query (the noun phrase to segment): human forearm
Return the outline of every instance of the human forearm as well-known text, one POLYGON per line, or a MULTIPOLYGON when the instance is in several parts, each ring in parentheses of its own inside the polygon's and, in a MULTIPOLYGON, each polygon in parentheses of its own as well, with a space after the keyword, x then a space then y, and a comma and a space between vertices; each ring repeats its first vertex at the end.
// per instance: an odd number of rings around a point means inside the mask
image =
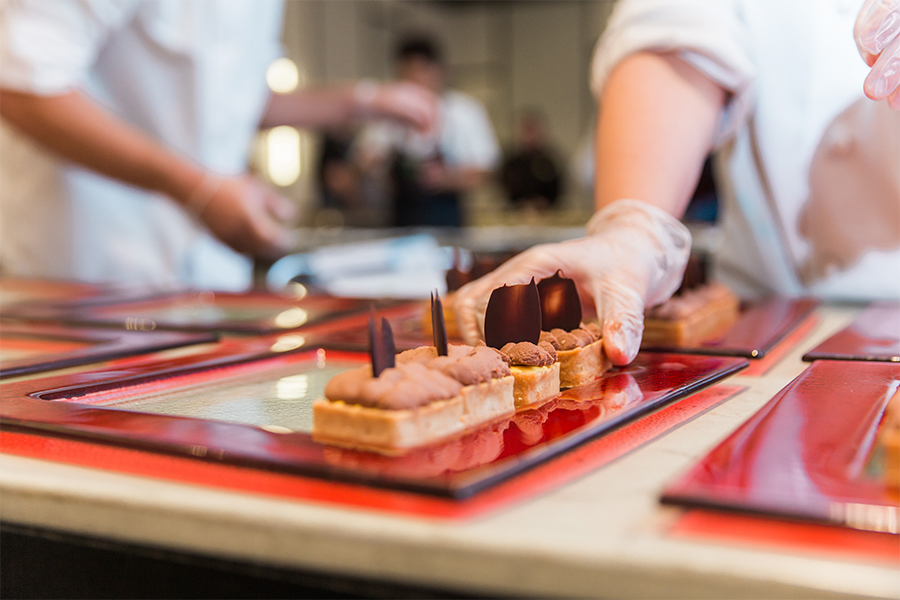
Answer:
POLYGON ((189 161, 171 152, 144 134, 105 110, 77 91, 46 97, 0 89, 0 116, 11 125, 57 155, 108 177, 146 189, 164 193, 184 204, 203 178, 203 171, 189 161))
POLYGON ((683 214, 698 180, 704 160, 711 149, 720 113, 726 99, 726 91, 683 61, 672 56, 640 52, 624 60, 612 73, 604 88, 600 102, 596 142, 595 206, 597 211, 617 199, 628 198, 641 200, 659 207, 676 216, 683 214))
POLYGON ((430 131, 436 122, 438 97, 421 86, 406 82, 379 84, 369 81, 364 81, 353 85, 338 85, 304 89, 288 94, 272 94, 260 126, 265 128, 283 125, 305 128, 324 128, 350 124, 357 120, 369 118, 386 118, 410 125, 422 131, 430 131))

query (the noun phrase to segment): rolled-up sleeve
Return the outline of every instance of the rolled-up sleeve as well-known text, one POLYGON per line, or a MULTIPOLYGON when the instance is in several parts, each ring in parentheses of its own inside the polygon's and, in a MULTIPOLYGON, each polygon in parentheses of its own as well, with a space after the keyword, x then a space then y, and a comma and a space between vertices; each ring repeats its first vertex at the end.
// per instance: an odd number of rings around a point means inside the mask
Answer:
POLYGON ((0 4, 0 87, 43 95, 60 94, 84 81, 110 33, 127 23, 134 15, 141 0, 4 0, 0 4))
POLYGON ((643 51, 675 53, 732 94, 723 113, 715 143, 720 144, 743 123, 750 110, 756 69, 750 33, 742 17, 740 2, 733 0, 621 0, 614 11, 607 26, 595 49, 591 70, 591 88, 598 100, 611 71, 627 56, 643 51))

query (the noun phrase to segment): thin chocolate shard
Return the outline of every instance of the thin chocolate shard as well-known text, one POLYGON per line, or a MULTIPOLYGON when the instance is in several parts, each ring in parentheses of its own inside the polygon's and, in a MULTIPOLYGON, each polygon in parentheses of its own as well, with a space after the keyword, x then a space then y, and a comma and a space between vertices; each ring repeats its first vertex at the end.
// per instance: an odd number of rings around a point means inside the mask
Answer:
POLYGON ((537 288, 533 277, 530 284, 503 286, 492 291, 485 314, 485 341, 488 346, 498 349, 511 342, 516 343, 525 341, 537 344, 540 338, 541 326, 541 307, 537 288))
POLYGON ((378 322, 373 308, 369 320, 369 352, 374 376, 378 377, 385 369, 394 367, 396 350, 390 325, 386 318, 382 317, 380 322, 378 322))
POLYGON ((460 253, 458 248, 453 247, 453 264, 451 268, 447 270, 445 277, 448 291, 454 291, 460 288, 467 283, 473 280, 472 271, 465 271, 461 269, 460 253))
POLYGON ((536 285, 539 293, 542 317, 542 326, 544 330, 561 329, 568 331, 576 329, 580 326, 582 319, 582 308, 577 288, 574 281, 561 275, 563 271, 559 270, 552 276, 542 280, 536 285))
POLYGON ((431 296, 432 323, 433 337, 433 343, 437 351, 438 356, 448 356, 448 339, 445 320, 442 306, 442 302, 436 290, 431 296))

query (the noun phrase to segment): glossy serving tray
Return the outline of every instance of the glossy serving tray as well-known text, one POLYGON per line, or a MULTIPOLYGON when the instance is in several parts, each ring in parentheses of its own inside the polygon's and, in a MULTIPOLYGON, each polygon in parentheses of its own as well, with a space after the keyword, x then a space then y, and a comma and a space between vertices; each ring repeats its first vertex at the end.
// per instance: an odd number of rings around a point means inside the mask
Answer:
POLYGON ((803 360, 810 361, 825 359, 869 361, 900 362, 900 303, 878 302, 870 305, 860 312, 849 326, 837 333, 803 356, 803 360))
POLYGON ((311 405, 334 374, 366 363, 365 354, 304 349, 294 333, 285 336, 220 342, 206 353, 173 359, 157 359, 101 371, 1 384, 0 422, 4 429, 34 431, 232 464, 366 484, 454 498, 469 496, 729 375, 748 365, 743 359, 662 354, 643 354, 628 368, 610 372, 589 385, 569 390, 550 402, 456 438, 393 458, 318 444, 311 439, 311 405))
POLYGON ((235 293, 229 292, 196 291, 161 294, 143 297, 49 306, 17 307, 6 314, 21 319, 51 321, 69 324, 115 327, 130 329, 162 329, 186 331, 208 331, 245 334, 266 334, 292 330, 324 322, 345 315, 368 310, 372 304, 371 300, 341 298, 307 293, 301 286, 298 295, 286 295, 258 292, 235 293))
POLYGON ((741 356, 749 358, 762 358, 809 317, 820 303, 818 300, 807 298, 770 297, 765 299, 742 302, 738 319, 730 329, 719 338, 687 346, 666 346, 662 345, 642 346, 642 350, 732 356, 741 356))
POLYGON ((822 522, 868 530, 897 533, 900 513, 900 497, 883 483, 873 452, 878 427, 888 400, 900 385, 900 366, 893 364, 822 360, 816 362, 781 391, 757 413, 688 472, 668 487, 662 497, 662 502, 689 506, 732 510, 787 518, 822 522))
POLYGON ((68 328, 46 323, 10 323, 0 320, 0 378, 18 376, 164 350, 189 345, 216 341, 217 336, 213 334, 187 333, 155 331, 135 331, 89 328, 68 328))

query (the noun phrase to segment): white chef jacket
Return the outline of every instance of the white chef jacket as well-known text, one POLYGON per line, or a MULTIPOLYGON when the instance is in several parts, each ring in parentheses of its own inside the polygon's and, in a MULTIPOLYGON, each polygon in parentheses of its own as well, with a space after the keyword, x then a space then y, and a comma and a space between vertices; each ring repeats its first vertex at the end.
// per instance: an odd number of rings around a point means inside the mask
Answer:
POLYGON ((384 121, 373 123, 365 127, 355 145, 355 150, 371 155, 384 156, 394 149, 419 158, 431 158, 439 150, 446 164, 451 167, 490 170, 496 167, 500 158, 500 149, 488 115, 482 104, 473 97, 455 90, 447 90, 441 96, 439 104, 439 121, 436 140, 433 136, 419 134, 410 128, 396 123, 384 121))
MULTIPOLYGON (((280 40, 283 7, 280 0, 229 0, 209 1, 151 0, 5 0, 0 6, 0 87, 43 95, 58 94, 76 88, 163 145, 222 175, 244 173, 251 141, 269 98, 264 75, 268 64, 281 53, 280 40)), ((145 284, 153 286, 240 289, 251 284, 252 262, 219 242, 170 199, 113 181, 53 156, 4 124, 0 160, 0 263, 4 275, 65 278, 145 284)))
POLYGON ((863 81, 868 71, 855 46, 852 31, 862 0, 623 0, 617 7, 596 49, 592 66, 592 87, 598 98, 611 69, 626 56, 639 51, 675 52, 733 94, 724 111, 717 138, 722 208, 723 246, 717 256, 717 276, 745 296, 774 293, 789 295, 813 294, 834 299, 900 298, 900 160, 894 161, 900 142, 900 117, 884 105, 863 98, 863 81), (847 223, 831 223, 835 236, 855 237, 856 251, 833 251, 819 221, 828 214, 847 223), (866 207, 868 194, 861 189, 879 177, 888 184, 880 211, 866 207), (879 218, 897 221, 898 233, 888 235, 889 242, 864 239, 879 218), (838 172, 849 173, 842 198, 834 185, 819 185, 809 177, 838 172), (840 266, 827 262, 818 276, 808 274, 817 259, 846 254, 840 266), (858 165, 867 164, 880 172, 872 175, 858 165), (803 229, 818 229, 817 237, 803 229))

